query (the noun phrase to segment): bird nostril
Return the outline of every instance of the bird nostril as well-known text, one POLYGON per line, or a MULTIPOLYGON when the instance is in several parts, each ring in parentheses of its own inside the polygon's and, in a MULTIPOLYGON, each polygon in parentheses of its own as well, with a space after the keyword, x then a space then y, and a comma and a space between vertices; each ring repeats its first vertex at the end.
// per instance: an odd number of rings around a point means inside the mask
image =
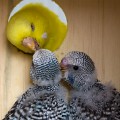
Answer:
POLYGON ((68 63, 67 59, 65 58, 64 59, 63 58, 61 62, 63 65, 67 65, 68 63))

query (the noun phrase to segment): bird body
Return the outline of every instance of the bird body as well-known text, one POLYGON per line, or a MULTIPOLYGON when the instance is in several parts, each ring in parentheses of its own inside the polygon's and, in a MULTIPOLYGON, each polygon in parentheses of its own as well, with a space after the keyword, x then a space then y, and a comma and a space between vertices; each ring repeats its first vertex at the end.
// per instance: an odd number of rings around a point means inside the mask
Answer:
POLYGON ((97 78, 96 69, 94 63, 90 57, 86 54, 82 52, 74 51, 73 51, 69 53, 62 59, 61 64, 62 67, 65 68, 64 79, 72 88, 70 92, 69 107, 69 111, 71 116, 73 120, 120 120, 120 93, 110 85, 109 84, 107 85, 102 84, 97 78))
POLYGON ((59 82, 61 79, 61 73, 59 64, 55 56, 51 51, 43 49, 39 49, 41 50, 36 51, 34 55, 33 54, 33 59, 30 71, 30 76, 33 81, 33 86, 28 89, 15 103, 11 109, 8 113, 3 120, 69 120, 69 114, 66 101, 64 100, 65 92, 64 90, 64 93, 62 87, 59 82))
POLYGON ((71 96, 69 104, 70 113, 73 119, 74 120, 120 120, 120 93, 115 90, 109 92, 105 90, 109 90, 109 88, 106 89, 101 83, 96 83, 94 87, 93 85, 94 88, 90 88, 92 89, 88 92, 84 92, 86 91, 80 93, 79 91, 73 91, 70 93, 75 95, 71 96), (101 91, 99 90, 104 89, 101 91), (96 88, 96 92, 95 90, 96 88), (100 96, 99 94, 100 92, 100 96))
POLYGON ((30 88, 21 96, 8 113, 3 120, 22 120, 56 120, 67 120, 68 118, 68 112, 67 105, 64 100, 65 99, 60 98, 58 94, 60 85, 58 84, 57 84, 53 86, 38 86, 36 85, 30 88))

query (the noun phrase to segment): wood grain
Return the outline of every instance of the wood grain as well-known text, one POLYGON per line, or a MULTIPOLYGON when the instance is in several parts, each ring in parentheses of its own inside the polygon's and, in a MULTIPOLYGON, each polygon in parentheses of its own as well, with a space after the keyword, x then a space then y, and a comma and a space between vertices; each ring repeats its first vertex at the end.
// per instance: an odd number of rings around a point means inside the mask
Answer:
MULTIPOLYGON (((104 82, 111 81, 116 88, 120 90, 120 1, 118 0, 56 0, 57 3, 62 7, 65 12, 68 19, 68 33, 66 38, 61 47, 55 52, 59 60, 68 52, 72 50, 76 50, 86 52, 94 60, 98 73, 98 78, 104 82)), ((6 113, 10 108, 19 96, 30 86, 31 82, 29 76, 29 69, 31 62, 32 56, 23 53, 18 50, 7 41, 5 29, 7 24, 7 19, 9 14, 11 10, 20 0, 0 0, 0 21, 1 25, 0 34, 0 119, 2 119, 6 113)))

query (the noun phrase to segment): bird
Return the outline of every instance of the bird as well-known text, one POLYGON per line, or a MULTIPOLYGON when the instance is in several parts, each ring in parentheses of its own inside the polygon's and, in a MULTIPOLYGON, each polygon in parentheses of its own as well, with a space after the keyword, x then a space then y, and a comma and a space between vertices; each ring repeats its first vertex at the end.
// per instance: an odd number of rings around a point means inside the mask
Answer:
POLYGON ((70 91, 69 98, 68 107, 72 120, 120 120, 120 92, 114 87, 109 83, 103 84, 97 77, 97 71, 95 65, 95 64, 91 58, 86 53, 78 51, 70 51, 64 56, 60 63, 62 71, 64 72, 63 76, 63 80, 70 86, 70 91))
POLYGON ((60 68, 60 65, 54 53, 49 50, 45 49, 39 49, 34 53, 32 63, 30 69, 30 77, 33 83, 33 85, 25 91, 21 97, 15 102, 13 106, 8 112, 3 120, 69 120, 69 115, 67 103, 65 98, 66 94, 63 87, 60 83, 61 78, 62 76, 60 68))
POLYGON ((7 38, 12 44, 25 53, 34 53, 37 48, 38 50, 38 47, 51 50, 52 51, 54 51, 59 48, 63 41, 67 33, 67 19, 62 9, 57 3, 52 0, 23 0, 17 4, 10 13, 8 20, 8 22, 6 28, 6 34, 7 38))

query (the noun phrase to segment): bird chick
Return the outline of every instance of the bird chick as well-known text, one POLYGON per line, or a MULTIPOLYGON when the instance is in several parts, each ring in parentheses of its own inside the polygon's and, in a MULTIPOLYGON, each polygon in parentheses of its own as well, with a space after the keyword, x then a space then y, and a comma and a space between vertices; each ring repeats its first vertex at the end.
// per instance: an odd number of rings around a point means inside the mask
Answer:
POLYGON ((86 54, 82 52, 76 51, 71 51, 73 52, 69 52, 61 61, 61 67, 64 71, 64 79, 72 88, 70 91, 69 108, 70 114, 73 120, 120 120, 120 93, 110 85, 105 85, 100 82, 97 77, 95 65, 91 58, 86 54))
POLYGON ((32 64, 30 70, 30 76, 34 84, 33 85, 33 86, 28 89, 15 103, 11 109, 8 113, 3 120, 68 120, 68 109, 65 101, 64 100, 65 93, 64 92, 61 85, 60 86, 59 82, 61 79, 61 72, 59 63, 53 52, 43 49, 39 49, 41 50, 36 51, 34 55, 33 56, 32 64))

